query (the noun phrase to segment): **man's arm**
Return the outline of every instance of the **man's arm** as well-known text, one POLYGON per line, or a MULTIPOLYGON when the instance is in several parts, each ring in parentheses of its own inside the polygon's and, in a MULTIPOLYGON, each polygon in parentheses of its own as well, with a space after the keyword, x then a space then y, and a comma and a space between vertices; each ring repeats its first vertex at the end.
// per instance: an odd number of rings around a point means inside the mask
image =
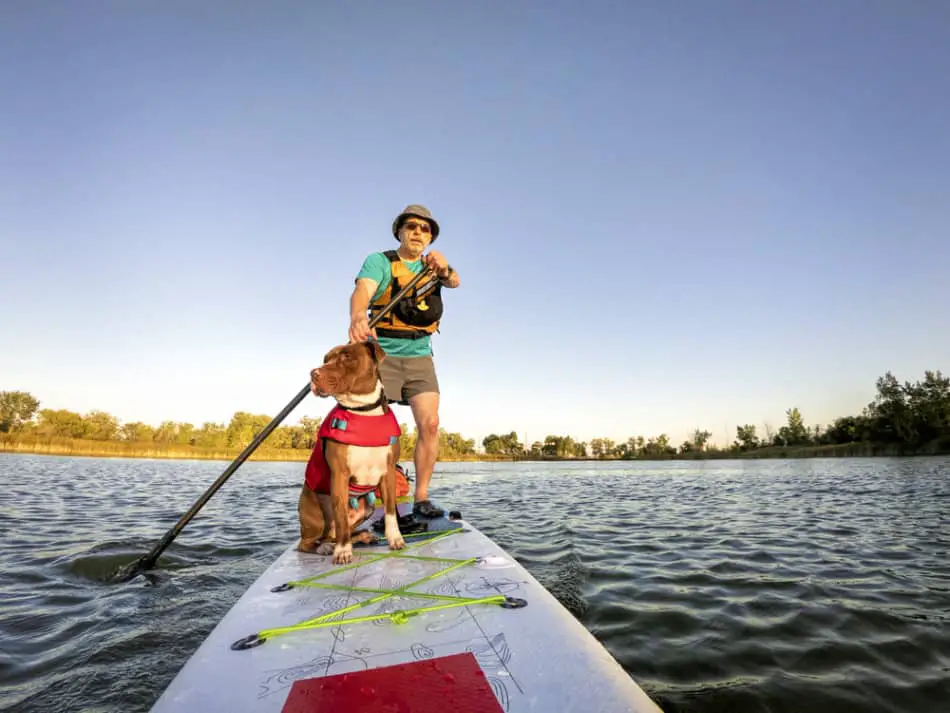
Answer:
POLYGON ((380 253, 374 253, 367 257, 356 277, 355 286, 350 299, 350 320, 349 337, 351 342, 359 342, 364 341, 371 336, 375 338, 375 330, 369 330, 368 310, 371 301, 380 283, 387 278, 388 266, 388 259, 380 253))
POLYGON ((365 341, 370 337, 376 338, 375 329, 370 329, 368 316, 367 312, 371 298, 375 292, 377 283, 372 278, 357 278, 355 287, 350 299, 350 325, 348 333, 350 343, 361 342, 365 341))
POLYGON ((423 259, 425 264, 435 270, 438 278, 443 286, 450 288, 457 288, 461 282, 458 274, 448 262, 443 254, 436 250, 432 250, 423 259))
POLYGON ((365 277, 361 277, 356 280, 356 284, 350 299, 350 316, 351 322, 360 316, 366 316, 369 308, 370 301, 376 290, 378 285, 376 281, 371 278, 365 277))
POLYGON ((441 285, 448 288, 457 288, 460 284, 460 279, 458 274, 456 270, 450 266, 450 271, 448 278, 440 278, 441 285))

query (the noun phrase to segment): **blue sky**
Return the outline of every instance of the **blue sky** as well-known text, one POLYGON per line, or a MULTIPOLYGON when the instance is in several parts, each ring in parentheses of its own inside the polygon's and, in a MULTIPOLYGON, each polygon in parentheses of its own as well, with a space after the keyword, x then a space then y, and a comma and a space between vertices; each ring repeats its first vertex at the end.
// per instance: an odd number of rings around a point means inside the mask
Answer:
MULTIPOLYGON (((694 2, 386 2, 314 3, 268 2, 6 3, 0 26, 0 388, 29 390, 47 407, 110 411, 124 421, 227 421, 236 409, 275 415, 301 387, 328 348, 345 340, 352 279, 367 253, 396 246, 388 227, 404 204, 422 201, 443 224, 438 246, 461 275, 434 347, 443 389, 442 427, 475 438, 513 430, 533 441, 555 432, 584 438, 668 434, 678 441, 700 426, 722 443, 743 423, 782 425, 785 409, 797 404, 810 424, 861 410, 885 369, 914 381, 928 368, 950 370, 950 207, 950 5, 933 2, 694 2)), ((324 414, 331 404, 310 396, 285 422, 324 414)))

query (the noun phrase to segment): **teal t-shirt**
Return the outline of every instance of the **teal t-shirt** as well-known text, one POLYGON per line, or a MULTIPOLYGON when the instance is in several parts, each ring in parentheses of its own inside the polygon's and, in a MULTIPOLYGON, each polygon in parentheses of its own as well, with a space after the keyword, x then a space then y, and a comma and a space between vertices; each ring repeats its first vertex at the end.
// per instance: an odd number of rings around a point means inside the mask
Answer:
MULTIPOLYGON (((430 336, 414 339, 405 339, 391 338, 380 336, 377 341, 387 355, 398 357, 418 357, 429 356, 433 354, 430 336)), ((392 280, 392 273, 389 259, 381 252, 371 254, 365 259, 356 279, 369 278, 377 282, 377 289, 370 302, 380 297, 392 280)), ((415 275, 423 268, 422 260, 410 261, 402 261, 415 275)))

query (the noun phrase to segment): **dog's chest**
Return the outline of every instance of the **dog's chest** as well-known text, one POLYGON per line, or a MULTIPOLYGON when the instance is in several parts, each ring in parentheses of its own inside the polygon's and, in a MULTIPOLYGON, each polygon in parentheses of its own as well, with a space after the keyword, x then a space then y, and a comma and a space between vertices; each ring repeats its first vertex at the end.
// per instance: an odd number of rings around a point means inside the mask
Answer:
POLYGON ((371 446, 369 447, 351 447, 347 449, 347 464, 352 480, 361 485, 377 485, 388 469, 388 462, 391 451, 391 446, 371 446))

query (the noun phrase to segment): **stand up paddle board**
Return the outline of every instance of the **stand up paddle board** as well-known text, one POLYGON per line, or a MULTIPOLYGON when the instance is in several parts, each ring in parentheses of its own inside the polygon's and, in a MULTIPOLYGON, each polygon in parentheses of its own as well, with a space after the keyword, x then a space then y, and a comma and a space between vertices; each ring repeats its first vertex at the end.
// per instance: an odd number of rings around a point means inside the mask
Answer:
MULTIPOLYGON (((405 550, 390 551, 381 533, 378 544, 355 546, 352 565, 333 565, 331 557, 297 552, 292 544, 246 591, 193 654, 153 706, 152 713, 212 712, 217 713, 520 713, 528 711, 543 713, 662 713, 658 707, 599 642, 513 558, 467 521, 451 516, 425 521, 427 530, 407 534, 405 550)), ((367 525, 376 534, 383 514, 380 507, 367 525)), ((411 513, 411 504, 406 498, 398 505, 400 516, 411 513)))

